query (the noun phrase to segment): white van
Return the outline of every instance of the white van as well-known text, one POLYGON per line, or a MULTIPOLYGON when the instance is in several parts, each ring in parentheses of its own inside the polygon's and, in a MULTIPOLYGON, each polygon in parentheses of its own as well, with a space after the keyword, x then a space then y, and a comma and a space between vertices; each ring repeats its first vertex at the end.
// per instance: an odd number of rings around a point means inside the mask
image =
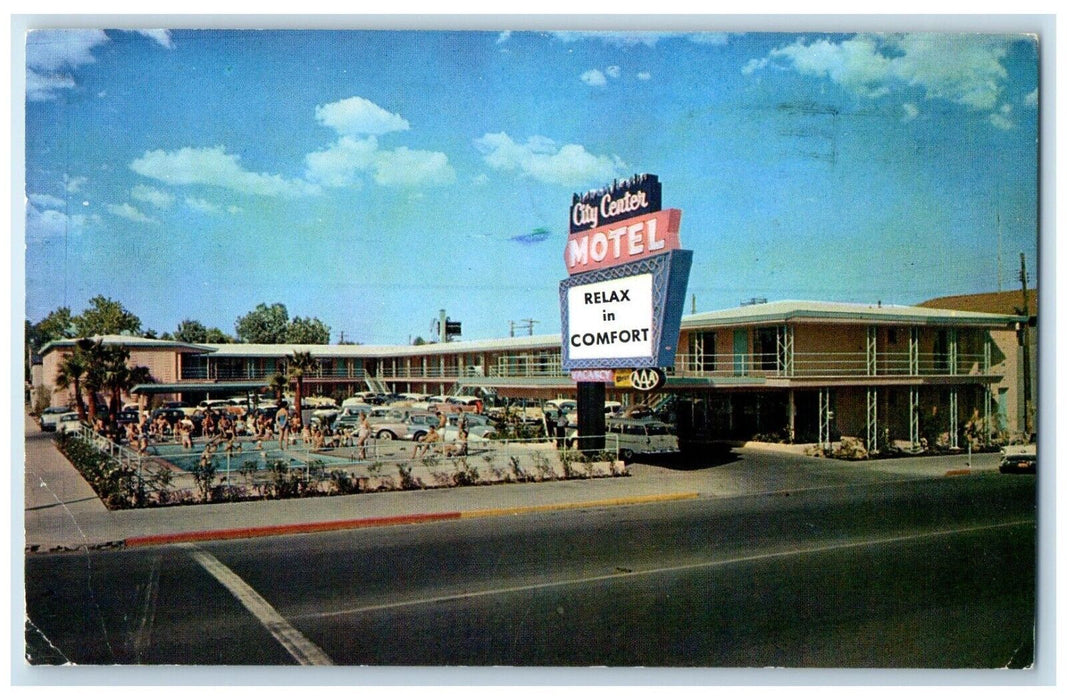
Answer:
POLYGON ((674 426, 655 419, 637 419, 617 418, 606 421, 607 438, 605 447, 611 449, 617 437, 619 458, 624 461, 629 461, 637 454, 667 453, 679 451, 677 435, 674 426))

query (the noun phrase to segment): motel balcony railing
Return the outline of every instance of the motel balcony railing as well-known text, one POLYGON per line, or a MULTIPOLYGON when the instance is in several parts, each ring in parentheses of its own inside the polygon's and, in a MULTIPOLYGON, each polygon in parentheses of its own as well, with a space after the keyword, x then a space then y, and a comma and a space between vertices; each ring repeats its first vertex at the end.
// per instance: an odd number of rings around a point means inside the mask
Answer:
MULTIPOLYGON (((668 374, 675 377, 703 378, 726 377, 792 378, 832 378, 898 376, 985 376, 991 373, 987 358, 982 353, 957 353, 954 358, 946 353, 879 352, 872 356, 863 351, 851 352, 795 352, 790 359, 775 353, 718 354, 710 355, 678 354, 668 374)), ((371 374, 374 378, 386 380, 448 380, 483 376, 491 378, 566 378, 559 356, 545 358, 500 358, 489 366, 419 363, 410 365, 383 363, 371 374)), ((225 381, 270 380, 278 369, 210 367, 184 367, 180 376, 184 380, 208 380, 225 381)), ((333 367, 316 369, 305 373, 304 380, 327 379, 363 380, 369 374, 362 368, 333 367)))
POLYGON ((402 379, 439 379, 485 377, 507 378, 552 377, 565 377, 569 374, 563 371, 560 359, 556 357, 547 359, 529 359, 517 358, 499 362, 486 368, 480 365, 472 365, 458 368, 454 365, 429 365, 425 367, 414 365, 410 367, 398 366, 395 369, 386 365, 374 376, 385 380, 402 379))
MULTIPOLYGON (((212 380, 225 381, 264 380, 269 381, 272 376, 283 370, 275 369, 210 367, 183 367, 181 373, 181 380, 212 380)), ((333 368, 320 368, 304 372, 304 380, 323 379, 363 379, 367 373, 362 369, 339 367, 333 368)))
POLYGON ((774 353, 724 354, 698 356, 689 354, 677 354, 673 368, 669 374, 678 377, 739 377, 792 378, 823 378, 901 376, 984 376, 990 373, 984 354, 958 353, 954 362, 947 354, 937 353, 878 353, 872 357, 861 351, 851 352, 794 353, 790 362, 774 353))

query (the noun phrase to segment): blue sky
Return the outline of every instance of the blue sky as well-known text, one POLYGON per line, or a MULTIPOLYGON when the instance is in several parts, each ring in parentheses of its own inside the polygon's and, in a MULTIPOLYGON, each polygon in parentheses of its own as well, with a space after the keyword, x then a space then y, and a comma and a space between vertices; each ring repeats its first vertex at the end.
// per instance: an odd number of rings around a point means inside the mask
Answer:
POLYGON ((171 331, 187 317, 232 333, 235 319, 262 303, 284 302, 291 316, 316 316, 332 328, 332 342, 403 343, 428 333, 439 308, 463 323, 464 340, 507 336, 510 321, 536 319, 535 333, 559 332, 559 293, 570 196, 640 172, 656 173, 663 184, 663 206, 682 209, 681 240, 694 254, 689 290, 699 312, 732 307, 753 297, 909 304, 946 295, 1016 289, 1020 253, 1026 254, 1031 286, 1037 286, 1038 44, 1019 35, 362 31, 73 31, 31 32, 26 48, 26 314, 34 322, 64 304, 77 313, 98 293, 119 300, 156 332, 171 331))

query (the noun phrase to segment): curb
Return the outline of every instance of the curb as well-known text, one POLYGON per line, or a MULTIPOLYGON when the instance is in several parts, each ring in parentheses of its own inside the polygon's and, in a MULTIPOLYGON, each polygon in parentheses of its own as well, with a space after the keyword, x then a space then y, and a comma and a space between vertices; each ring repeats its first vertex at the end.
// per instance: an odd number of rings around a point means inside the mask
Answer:
POLYGON ((406 515, 308 523, 198 531, 130 537, 122 542, 128 548, 182 543, 227 540, 272 536, 415 524, 453 520, 527 514, 531 513, 588 508, 620 506, 693 499, 699 497, 697 491, 675 494, 660 494, 647 496, 545 505, 406 515))

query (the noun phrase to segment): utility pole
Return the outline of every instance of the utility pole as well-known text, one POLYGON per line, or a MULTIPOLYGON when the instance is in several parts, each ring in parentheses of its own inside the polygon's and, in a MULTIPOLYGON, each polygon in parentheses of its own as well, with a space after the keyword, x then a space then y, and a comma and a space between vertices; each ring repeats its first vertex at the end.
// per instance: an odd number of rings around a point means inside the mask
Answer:
POLYGON ((1022 350, 1024 415, 1024 428, 1028 436, 1033 434, 1031 410, 1032 397, 1030 375, 1031 370, 1030 365, 1029 331, 1030 317, 1028 302, 1027 278, 1024 253, 1020 253, 1020 270, 1019 277, 1022 286, 1023 300, 1023 307, 1017 310, 1025 318, 1019 333, 1019 342, 1022 350))
POLYGON ((996 213, 997 233, 997 258, 996 262, 997 268, 997 291, 1002 292, 1002 242, 1001 223, 999 209, 996 213))
POLYGON ((533 326, 540 321, 532 319, 523 319, 521 322, 509 321, 509 337, 515 337, 515 328, 517 325, 526 329, 529 336, 532 336, 533 326))

